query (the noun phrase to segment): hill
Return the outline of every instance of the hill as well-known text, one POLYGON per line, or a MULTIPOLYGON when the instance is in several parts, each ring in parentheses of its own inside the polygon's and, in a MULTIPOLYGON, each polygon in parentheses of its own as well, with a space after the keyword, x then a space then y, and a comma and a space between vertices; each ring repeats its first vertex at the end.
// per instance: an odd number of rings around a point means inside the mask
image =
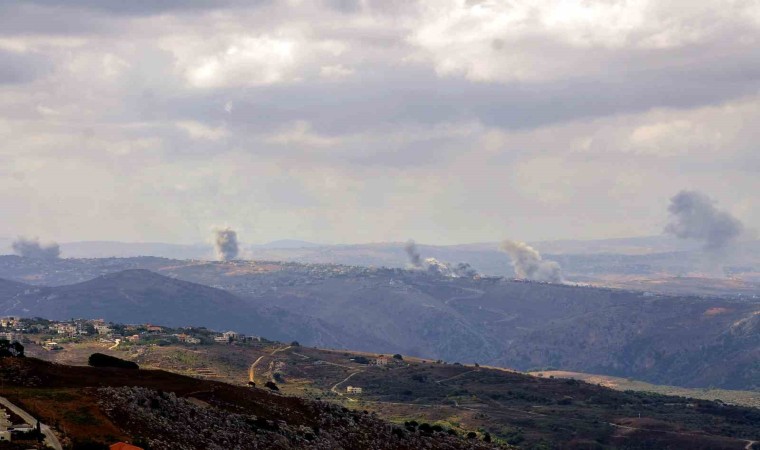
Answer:
POLYGON ((184 449, 233 449, 266 448, 286 449, 365 448, 414 449, 418 448, 471 449, 497 448, 497 445, 442 433, 411 432, 385 422, 373 415, 353 411, 323 402, 277 395, 266 390, 234 386, 223 383, 195 379, 163 371, 81 367, 58 365, 31 358, 0 358, 0 373, 4 381, 1 394, 53 427, 62 435, 65 445, 106 444, 121 440, 143 443, 155 450, 184 449))
POLYGON ((329 265, 239 261, 220 263, 145 258, 98 260, 65 260, 40 267, 13 257, 6 271, 28 278, 73 278, 142 265, 169 277, 162 278, 140 271, 148 281, 120 283, 109 275, 70 287, 38 288, 42 291, 0 303, 6 313, 51 314, 56 309, 50 302, 74 302, 82 307, 56 312, 67 318, 75 314, 143 323, 148 321, 226 329, 327 348, 348 348, 367 351, 389 351, 447 361, 474 362, 523 370, 549 368, 636 378, 658 384, 755 390, 760 374, 756 361, 760 358, 760 335, 755 326, 760 299, 749 297, 724 298, 658 295, 625 290, 525 282, 491 278, 450 278, 414 271, 329 265), (185 281, 213 286, 218 292, 196 285, 180 296, 177 285, 185 281), (121 312, 104 310, 103 299, 111 297, 121 312), (167 282, 166 289, 145 289, 152 281, 167 282))
POLYGON ((6 315, 38 316, 49 319, 62 320, 73 318, 101 319, 121 323, 161 323, 171 326, 200 326, 222 330, 231 329, 250 334, 260 333, 279 338, 314 340, 321 334, 330 334, 319 321, 250 300, 244 300, 226 291, 199 284, 163 276, 144 269, 130 269, 123 271, 102 275, 86 282, 54 287, 40 287, 5 281, 0 282, 0 311, 6 315))
MULTIPOLYGON (((760 435, 760 410, 727 405, 723 403, 632 391, 621 392, 575 380, 531 376, 507 370, 471 365, 449 364, 403 356, 402 359, 374 354, 328 350, 269 343, 230 345, 154 347, 147 351, 130 345, 106 352, 137 361, 143 367, 153 367, 222 380, 235 384, 246 384, 252 369, 258 385, 274 380, 283 393, 300 397, 328 400, 351 409, 372 411, 404 428, 415 429, 411 422, 455 430, 461 435, 473 430, 489 434, 496 440, 528 449, 549 448, 576 449, 658 449, 663 448, 716 449, 743 449, 760 435), (359 394, 345 392, 348 386, 361 387, 363 392, 359 394), (371 364, 380 359, 383 364, 371 364)), ((77 362, 82 363, 85 352, 73 348, 46 355, 79 355, 77 362)))

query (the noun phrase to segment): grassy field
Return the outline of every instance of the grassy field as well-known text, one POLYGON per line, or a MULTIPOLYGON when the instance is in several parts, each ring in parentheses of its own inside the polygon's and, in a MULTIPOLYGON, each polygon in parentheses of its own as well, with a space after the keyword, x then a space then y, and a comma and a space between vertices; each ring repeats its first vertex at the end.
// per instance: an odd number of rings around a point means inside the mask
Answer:
POLYGON ((718 400, 730 404, 760 408, 760 392, 718 389, 695 389, 670 386, 656 385, 636 380, 600 375, 563 371, 543 371, 530 373, 536 376, 575 379, 621 391, 629 390, 693 398, 707 400, 718 400))

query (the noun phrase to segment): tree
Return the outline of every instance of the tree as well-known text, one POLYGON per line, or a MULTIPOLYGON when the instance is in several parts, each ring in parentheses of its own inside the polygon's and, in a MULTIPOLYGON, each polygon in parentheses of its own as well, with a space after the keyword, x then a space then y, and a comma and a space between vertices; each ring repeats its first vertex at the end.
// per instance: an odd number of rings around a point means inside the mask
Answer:
POLYGON ((403 358, 401 354, 394 354, 392 359, 403 360, 403 358))
POLYGON ((24 346, 17 341, 10 342, 9 340, 5 339, 0 339, 0 357, 24 357, 24 346))
POLYGON ((127 369, 139 369, 139 367, 136 363, 111 356, 99 353, 95 353, 89 356, 88 363, 89 365, 95 367, 113 367, 127 369))
POLYGON ((271 381, 267 381, 265 384, 265 388, 266 387, 273 391, 279 391, 279 389, 275 383, 271 381))

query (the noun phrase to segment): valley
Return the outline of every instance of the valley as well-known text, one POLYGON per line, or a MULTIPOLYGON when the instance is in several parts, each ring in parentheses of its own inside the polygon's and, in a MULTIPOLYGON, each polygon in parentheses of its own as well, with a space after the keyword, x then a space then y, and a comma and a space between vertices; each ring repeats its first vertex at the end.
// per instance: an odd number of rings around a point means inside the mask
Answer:
POLYGON ((489 277, 454 278, 410 270, 329 265, 243 261, 222 262, 186 261, 146 258, 42 261, 0 256, 0 290, 0 313, 61 319, 73 317, 98 318, 126 323, 159 322, 172 326, 206 326, 218 329, 229 329, 287 342, 294 340, 314 347, 400 353, 429 359, 531 370, 555 369, 639 379, 657 384, 749 390, 758 388, 760 381, 760 299, 749 297, 723 297, 655 294, 650 292, 563 284, 550 284, 489 277))

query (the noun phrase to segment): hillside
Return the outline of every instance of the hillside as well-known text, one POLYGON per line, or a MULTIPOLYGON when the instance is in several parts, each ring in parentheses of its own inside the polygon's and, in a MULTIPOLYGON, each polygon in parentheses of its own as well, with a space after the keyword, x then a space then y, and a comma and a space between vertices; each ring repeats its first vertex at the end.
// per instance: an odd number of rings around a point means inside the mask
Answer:
POLYGON ((117 260, 65 260, 41 269, 19 258, 10 260, 17 275, 24 266, 28 276, 74 277, 144 264, 167 278, 144 272, 124 272, 147 278, 135 283, 124 274, 106 275, 81 284, 48 288, 0 303, 6 314, 101 317, 122 322, 159 322, 171 325, 193 325, 229 329, 284 341, 297 340, 307 345, 373 351, 391 351, 428 358, 511 367, 522 370, 549 368, 635 378, 659 384, 737 389, 756 389, 760 378, 760 334, 755 326, 760 299, 751 297, 723 298, 657 295, 634 291, 493 279, 447 278, 413 271, 325 265, 240 261, 221 263, 144 258, 117 260), (61 304, 70 304, 69 309, 57 310, 61 304), (150 283, 167 283, 164 289, 150 283))
POLYGON ((22 283, 17 282, 3 279, 0 279, 0 299, 9 299, 14 297, 20 294, 31 287, 22 283))
POLYGON ((99 318, 120 323, 161 323, 171 326, 202 326, 214 329, 231 329, 250 334, 260 333, 279 338, 314 340, 318 335, 327 333, 318 321, 249 300, 242 299, 226 291, 195 283, 174 279, 141 269, 131 269, 96 277, 91 280, 76 284, 53 287, 30 286, 12 282, 0 282, 0 312, 5 315, 37 316, 52 319, 62 320, 72 318, 99 318), (282 330, 296 330, 285 335, 282 330))
MULTIPOLYGON (((472 430, 489 433, 494 439, 524 448, 603 449, 648 449, 671 448, 708 449, 744 449, 751 440, 760 440, 760 410, 731 406, 720 403, 631 391, 621 392, 580 381, 531 376, 506 370, 471 365, 447 364, 404 356, 400 359, 374 354, 325 350, 272 343, 254 345, 175 346, 155 347, 145 351, 130 345, 106 352, 139 362, 142 367, 154 367, 221 380, 240 385, 247 383, 252 364, 257 384, 275 380, 282 392, 300 397, 325 399, 352 409, 373 411, 399 425, 413 421, 450 428, 462 434, 472 430), (348 386, 362 387, 362 394, 345 393, 348 386), (367 364, 379 359, 386 361, 382 366, 367 364)), ((60 352, 49 352, 45 354, 80 364, 87 352, 97 350, 94 346, 72 347, 60 352)))
POLYGON ((497 445, 443 433, 410 432, 371 415, 322 402, 282 396, 263 390, 195 379, 162 371, 82 367, 58 365, 31 358, 5 358, 0 360, 0 374, 4 382, 0 394, 55 428, 65 444, 83 445, 88 442, 109 444, 121 439, 145 444, 155 450, 185 449, 222 450, 259 448, 283 449, 370 448, 408 449, 427 448, 456 449, 497 449, 497 445))

